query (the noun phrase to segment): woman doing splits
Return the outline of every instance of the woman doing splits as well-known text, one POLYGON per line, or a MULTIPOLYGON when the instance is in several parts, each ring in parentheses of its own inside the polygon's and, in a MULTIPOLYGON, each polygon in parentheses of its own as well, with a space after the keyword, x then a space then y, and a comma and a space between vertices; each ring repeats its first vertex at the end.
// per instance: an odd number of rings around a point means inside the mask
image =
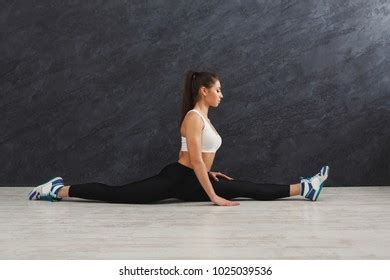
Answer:
POLYGON ((209 72, 198 72, 188 71, 186 75, 180 126, 181 142, 181 148, 178 161, 170 163, 163 167, 159 173, 151 177, 119 186, 111 186, 97 182, 69 185, 65 185, 62 177, 56 177, 45 183, 34 188, 28 195, 28 200, 40 200, 59 201, 64 198, 71 197, 115 203, 151 203, 170 198, 175 198, 185 201, 211 201, 214 205, 225 206, 234 206, 239 205, 239 201, 231 201, 235 198, 244 197, 259 200, 271 200, 299 195, 310 201, 317 201, 329 173, 329 166, 323 166, 318 174, 311 177, 301 177, 298 183, 288 184, 281 184, 259 183, 243 180, 234 179, 220 172, 211 171, 215 155, 222 143, 222 139, 208 118, 209 107, 218 107, 223 97, 220 81, 217 75, 209 72))

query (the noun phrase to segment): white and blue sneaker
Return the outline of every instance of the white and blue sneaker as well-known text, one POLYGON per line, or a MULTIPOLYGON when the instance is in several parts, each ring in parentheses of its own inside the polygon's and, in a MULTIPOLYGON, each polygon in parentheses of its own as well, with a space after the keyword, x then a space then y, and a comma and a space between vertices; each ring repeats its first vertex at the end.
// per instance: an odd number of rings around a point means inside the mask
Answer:
POLYGON ((61 201, 59 200, 63 199, 58 197, 58 191, 64 186, 63 179, 60 177, 56 177, 46 183, 43 184, 36 187, 29 193, 28 198, 30 200, 38 200, 57 201, 61 201))
POLYGON ((305 178, 301 177, 301 196, 305 196, 304 197, 313 201, 316 201, 321 192, 324 185, 325 180, 328 178, 329 170, 329 166, 323 166, 318 174, 314 175, 315 176, 305 178))

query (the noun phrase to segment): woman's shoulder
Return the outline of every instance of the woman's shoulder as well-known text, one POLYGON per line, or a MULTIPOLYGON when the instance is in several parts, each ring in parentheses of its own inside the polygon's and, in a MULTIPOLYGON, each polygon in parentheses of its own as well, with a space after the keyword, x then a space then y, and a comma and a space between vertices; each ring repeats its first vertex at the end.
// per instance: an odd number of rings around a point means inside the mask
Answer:
POLYGON ((191 110, 189 111, 188 111, 183 121, 183 125, 185 128, 189 124, 193 122, 199 121, 200 120, 203 124, 202 130, 205 126, 205 124, 203 118, 200 113, 199 113, 195 110, 191 110))

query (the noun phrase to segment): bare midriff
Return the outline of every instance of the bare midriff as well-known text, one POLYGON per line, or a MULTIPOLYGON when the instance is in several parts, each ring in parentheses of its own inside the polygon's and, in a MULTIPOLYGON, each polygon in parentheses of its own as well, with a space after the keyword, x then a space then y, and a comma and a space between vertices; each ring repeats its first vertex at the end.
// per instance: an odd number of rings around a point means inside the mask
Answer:
MULTIPOLYGON (((207 152, 209 153, 203 152, 202 153, 202 158, 204 163, 205 163, 207 170, 207 171, 211 171, 211 168, 214 160, 215 154, 216 153, 207 152)), ((193 169, 193 167, 190 161, 189 153, 186 151, 180 151, 179 158, 178 162, 192 169, 193 169)))

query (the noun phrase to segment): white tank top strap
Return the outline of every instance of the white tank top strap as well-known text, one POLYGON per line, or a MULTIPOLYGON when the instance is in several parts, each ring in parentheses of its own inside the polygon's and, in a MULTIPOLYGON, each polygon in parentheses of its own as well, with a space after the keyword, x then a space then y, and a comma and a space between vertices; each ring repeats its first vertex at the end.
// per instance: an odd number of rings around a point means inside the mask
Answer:
POLYGON ((187 112, 193 111, 199 114, 202 118, 203 119, 204 119, 203 115, 198 111, 195 109, 193 109, 187 112))
POLYGON ((198 111, 195 109, 193 109, 187 112, 193 111, 200 115, 205 124, 205 126, 207 122, 203 115, 198 111))

